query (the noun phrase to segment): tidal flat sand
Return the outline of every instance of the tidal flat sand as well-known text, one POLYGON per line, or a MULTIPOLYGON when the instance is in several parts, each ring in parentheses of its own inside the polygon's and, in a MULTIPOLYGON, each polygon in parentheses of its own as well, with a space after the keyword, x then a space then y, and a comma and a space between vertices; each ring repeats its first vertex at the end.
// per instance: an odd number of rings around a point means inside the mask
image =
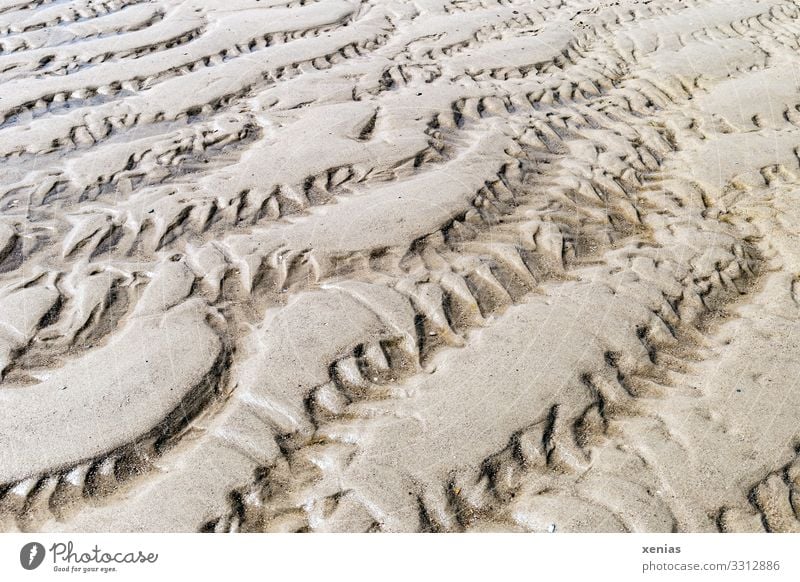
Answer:
POLYGON ((4 531, 622 532, 799 531, 800 507, 800 2, 780 0, 0 0, 0 528, 4 531))

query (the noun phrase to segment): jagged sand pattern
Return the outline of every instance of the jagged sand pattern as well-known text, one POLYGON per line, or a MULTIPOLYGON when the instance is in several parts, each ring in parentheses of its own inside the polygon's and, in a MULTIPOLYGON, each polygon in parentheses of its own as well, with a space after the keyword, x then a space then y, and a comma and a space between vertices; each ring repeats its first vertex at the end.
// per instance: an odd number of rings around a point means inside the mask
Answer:
POLYGON ((787 0, 448 0, 0 0, 0 525, 6 531, 789 531, 800 530, 800 359, 800 188, 800 3, 787 0))

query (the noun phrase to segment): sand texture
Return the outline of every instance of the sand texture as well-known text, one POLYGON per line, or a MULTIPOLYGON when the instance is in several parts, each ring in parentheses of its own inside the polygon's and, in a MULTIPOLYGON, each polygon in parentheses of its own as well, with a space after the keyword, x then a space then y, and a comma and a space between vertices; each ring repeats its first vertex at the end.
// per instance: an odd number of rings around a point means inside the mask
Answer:
POLYGON ((417 531, 654 532, 800 531, 800 1, 779 0, 0 0, 0 531, 417 531))

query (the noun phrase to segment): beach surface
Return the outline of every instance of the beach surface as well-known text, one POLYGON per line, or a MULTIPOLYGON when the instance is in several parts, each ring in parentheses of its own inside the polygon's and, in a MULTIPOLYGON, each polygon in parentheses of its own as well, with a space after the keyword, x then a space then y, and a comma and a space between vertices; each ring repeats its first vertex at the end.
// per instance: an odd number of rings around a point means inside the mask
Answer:
POLYGON ((94 532, 379 531, 687 532, 800 531, 800 4, 786 0, 0 0, 0 531, 94 532))

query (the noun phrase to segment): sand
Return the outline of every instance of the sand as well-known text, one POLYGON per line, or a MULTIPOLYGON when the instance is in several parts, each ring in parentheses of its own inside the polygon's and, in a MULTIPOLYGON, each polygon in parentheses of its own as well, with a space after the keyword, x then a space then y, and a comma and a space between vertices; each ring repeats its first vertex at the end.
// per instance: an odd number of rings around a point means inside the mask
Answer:
POLYGON ((787 0, 387 0, 0 0, 0 527, 3 531, 624 532, 800 531, 800 59, 800 7, 787 0))

